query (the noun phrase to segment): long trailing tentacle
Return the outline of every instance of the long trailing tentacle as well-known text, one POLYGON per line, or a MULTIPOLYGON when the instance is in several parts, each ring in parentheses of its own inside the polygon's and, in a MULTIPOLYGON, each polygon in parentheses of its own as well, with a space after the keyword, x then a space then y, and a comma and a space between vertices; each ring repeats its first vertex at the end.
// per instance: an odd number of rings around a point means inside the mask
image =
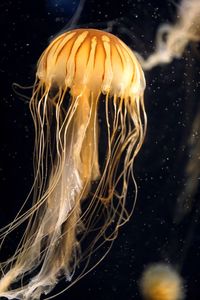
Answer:
MULTIPOLYGON (((59 275, 64 271, 69 281, 73 273, 75 262, 79 245, 76 239, 77 233, 81 227, 80 219, 81 207, 81 200, 86 197, 91 183, 91 179, 97 179, 99 175, 97 158, 96 139, 96 103, 87 103, 88 95, 83 94, 71 99, 71 104, 69 105, 68 112, 64 112, 64 118, 61 110, 64 96, 59 91, 56 100, 54 121, 50 120, 51 114, 47 114, 46 101, 49 100, 49 90, 45 97, 34 103, 32 110, 35 122, 36 132, 36 154, 35 161, 37 166, 36 170, 37 181, 36 190, 34 194, 34 209, 30 216, 29 222, 21 244, 14 256, 9 261, 9 265, 12 261, 12 268, 2 279, 0 283, 0 293, 8 298, 31 299, 39 298, 41 293, 49 291, 55 284, 59 275), (12 291, 6 291, 9 285, 18 278, 38 269, 36 268, 40 268, 38 274, 32 278, 28 285, 12 291), (86 155, 85 150, 86 144, 89 150, 86 155), (51 160, 51 169, 47 168, 51 160), (52 139, 53 126, 55 134, 52 139), (52 154, 52 148, 56 151, 52 154), (88 142, 92 144, 88 147, 88 142), (52 144, 49 148, 49 142, 52 144), (47 180, 50 174, 50 178, 47 182, 47 180)), ((2 265, 2 269, 7 268, 8 262, 2 265)))

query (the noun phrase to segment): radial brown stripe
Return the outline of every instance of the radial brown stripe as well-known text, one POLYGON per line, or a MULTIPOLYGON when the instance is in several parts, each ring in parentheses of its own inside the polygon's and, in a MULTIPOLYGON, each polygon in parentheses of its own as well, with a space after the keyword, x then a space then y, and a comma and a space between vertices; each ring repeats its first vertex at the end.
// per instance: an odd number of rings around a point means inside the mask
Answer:
POLYGON ((96 49, 97 41, 97 37, 95 36, 93 36, 91 40, 90 38, 90 49, 89 56, 86 67, 85 75, 84 78, 85 76, 85 80, 86 82, 89 76, 92 72, 94 69, 94 60, 96 49))
MULTIPOLYGON (((98 44, 101 44, 101 46, 104 52, 104 56, 106 59, 106 54, 102 40, 99 36, 98 38, 97 36, 98 44)), ((104 68, 103 72, 103 76, 102 80, 103 82, 105 71, 105 65, 103 62, 103 70, 104 68)))
POLYGON ((72 32, 66 35, 62 35, 62 39, 60 43, 60 39, 57 38, 56 42, 54 44, 52 48, 51 45, 48 48, 49 51, 48 55, 46 55, 47 62, 45 63, 47 64, 46 73, 48 74, 50 69, 50 73, 52 67, 55 67, 56 63, 59 58, 58 52, 59 53, 61 53, 66 44, 66 42, 70 40, 75 34, 75 32, 72 32), (55 50, 54 48, 55 46, 55 50), (49 69, 48 67, 49 65, 49 69))
MULTIPOLYGON (((123 62, 121 56, 120 56, 117 48, 115 43, 112 43, 111 48, 111 57, 113 58, 116 54, 117 52, 119 59, 120 62, 119 63, 121 62, 122 68, 123 70, 123 62), (115 54, 114 56, 114 52, 116 52, 115 54)), ((112 67, 113 65, 113 59, 111 60, 112 62, 112 67)))
POLYGON ((133 62, 132 57, 132 53, 130 56, 130 54, 127 50, 127 48, 123 47, 121 47, 121 51, 122 51, 125 63, 125 68, 129 73, 129 78, 125 77, 130 81, 127 81, 127 83, 129 86, 132 82, 133 75, 134 73, 133 62))
POLYGON ((86 65, 87 65, 90 57, 91 46, 92 42, 91 44, 91 39, 89 36, 88 38, 90 41, 89 43, 90 47, 88 54, 86 65))
POLYGON ((60 37, 62 38, 57 37, 53 42, 53 44, 50 44, 46 51, 45 52, 44 54, 48 60, 49 57, 49 53, 51 57, 54 57, 57 50, 60 45, 59 40, 60 42, 60 39, 62 44, 64 34, 60 37))
POLYGON ((126 68, 123 54, 121 49, 121 45, 120 44, 116 44, 116 48, 120 58, 122 62, 123 70, 123 74, 125 69, 126 68))
POLYGON ((55 52, 60 44, 59 45, 60 40, 63 40, 63 37, 67 34, 62 34, 61 36, 56 38, 50 45, 47 49, 46 54, 47 56, 49 53, 49 51, 52 51, 53 47, 56 46, 56 48, 54 52, 55 52))
POLYGON ((104 47, 105 53, 105 59, 104 66, 105 64, 104 73, 104 77, 102 85, 103 90, 107 91, 108 87, 110 88, 111 83, 113 78, 113 74, 112 67, 110 60, 110 38, 105 35, 103 35, 102 38, 102 42, 104 47))
MULTIPOLYGON (((47 58, 49 54, 49 51, 51 51, 52 47, 56 44, 58 40, 63 39, 63 35, 65 34, 62 35, 58 37, 54 40, 51 42, 51 43, 43 53, 41 56, 39 62, 38 60, 38 65, 40 61, 44 59, 45 56, 45 63, 47 59, 47 58)), ((45 68, 46 68, 46 64, 45 64, 45 68)))
POLYGON ((63 43, 63 46, 59 51, 56 56, 56 58, 55 63, 56 63, 60 55, 60 54, 70 41, 75 37, 76 33, 76 32, 72 33, 67 34, 62 43, 60 43, 57 48, 55 52, 57 51, 59 46, 60 46, 60 48, 63 43), (67 37, 67 41, 66 39, 67 37))
MULTIPOLYGON (((73 63, 74 70, 74 74, 73 79, 75 78, 77 66, 77 56, 79 51, 81 51, 82 46, 87 39, 87 34, 86 37, 84 39, 77 48, 77 49, 74 55, 74 65, 73 63)), ((67 70, 67 65, 70 58, 71 54, 73 50, 74 45, 79 36, 77 32, 76 38, 75 36, 75 40, 71 47, 70 52, 69 51, 70 55, 68 57, 66 64, 66 72, 67 70)))
MULTIPOLYGON (((97 56, 97 50, 95 49, 94 63, 94 69, 96 65, 96 58, 97 60, 96 54, 97 56)), ((95 36, 97 40, 97 44, 95 45, 98 45, 99 39, 95 36)), ((97 47, 96 46, 96 48, 97 48, 97 47)))
POLYGON ((75 67, 74 60, 76 53, 78 49, 84 41, 88 34, 88 31, 83 31, 76 39, 74 43, 69 57, 67 63, 67 73, 66 84, 69 86, 71 86, 72 81, 74 77, 75 71, 75 67))
POLYGON ((119 41, 122 46, 124 50, 125 48, 125 50, 128 54, 131 59, 133 67, 132 78, 131 77, 131 82, 133 82, 135 77, 135 65, 136 61, 133 60, 133 54, 130 48, 127 47, 125 43, 123 43, 120 39, 119 41))
MULTIPOLYGON (((91 41, 90 36, 87 36, 83 43, 82 44, 80 49, 79 47, 79 51, 81 51, 81 48, 84 47, 83 45, 85 41, 87 43, 88 41, 89 45, 90 49, 89 49, 87 58, 86 67, 87 69, 87 65, 90 57, 91 45, 91 41)), ((84 73, 86 73, 85 71, 84 73)))

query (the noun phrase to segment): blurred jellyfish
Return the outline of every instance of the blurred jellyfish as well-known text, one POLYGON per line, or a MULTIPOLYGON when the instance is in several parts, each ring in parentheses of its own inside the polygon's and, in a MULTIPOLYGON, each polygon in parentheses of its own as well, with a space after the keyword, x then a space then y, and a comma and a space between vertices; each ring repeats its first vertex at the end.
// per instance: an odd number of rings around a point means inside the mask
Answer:
POLYGON ((109 33, 92 29, 77 29, 62 34, 52 41, 39 59, 35 83, 30 105, 35 127, 35 151, 34 158, 35 174, 33 207, 26 212, 17 216, 15 220, 2 231, 1 236, 2 242, 8 234, 28 218, 28 225, 22 240, 13 256, 1 265, 0 295, 9 299, 39 299, 42 293, 49 293, 61 277, 66 276, 67 282, 71 280, 77 267, 83 260, 85 267, 77 280, 85 274, 88 266, 91 254, 106 241, 111 241, 116 238, 119 227, 129 219, 134 207, 134 200, 130 212, 126 207, 126 200, 127 188, 130 177, 134 180, 133 173, 133 164, 136 156, 142 145, 146 129, 146 117, 143 99, 145 81, 142 70, 134 54, 120 39, 109 33), (84 253, 80 251, 80 244, 87 234, 93 230, 93 237, 84 253), (105 155, 102 159, 103 163, 99 164, 99 151, 105 147, 105 155), (100 139, 100 124, 105 128, 100 139), (20 282, 20 287, 12 287, 13 282, 20 282), (94 190, 90 189, 93 182, 94 190))
POLYGON ((200 108, 198 108, 194 119, 191 127, 190 134, 188 141, 188 155, 189 159, 186 165, 184 174, 185 176, 185 183, 183 188, 178 197, 177 202, 175 213, 174 222, 179 223, 183 218, 183 217, 191 211, 194 201, 195 196, 198 192, 200 173, 200 138, 199 140, 200 132, 200 108))
POLYGON ((158 264, 153 264, 147 267, 142 276, 140 283, 140 288, 142 296, 147 300, 179 300, 184 299, 184 291, 182 278, 179 275, 172 267, 163 263, 158 264))
POLYGON ((178 11, 177 18, 177 22, 173 25, 164 24, 160 26, 157 35, 156 43, 155 48, 155 52, 152 54, 145 60, 139 55, 138 56, 140 59, 142 67, 146 70, 148 70, 154 67, 159 64, 171 63, 174 58, 180 58, 182 55, 189 42, 193 41, 196 42, 200 41, 200 0, 182 0, 178 11))

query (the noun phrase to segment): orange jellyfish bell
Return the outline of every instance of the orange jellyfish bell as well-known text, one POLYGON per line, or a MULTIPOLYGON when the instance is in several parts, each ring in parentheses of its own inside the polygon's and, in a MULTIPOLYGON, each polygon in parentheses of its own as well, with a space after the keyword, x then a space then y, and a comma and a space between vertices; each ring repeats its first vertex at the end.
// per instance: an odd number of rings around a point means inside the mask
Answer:
POLYGON ((110 33, 94 29, 78 29, 64 33, 56 38, 48 47, 39 60, 37 75, 39 79, 47 85, 51 85, 56 82, 60 87, 62 85, 63 89, 67 88, 71 88, 71 94, 74 96, 78 95, 84 88, 97 95, 101 93, 105 94, 109 92, 112 95, 129 97, 143 93, 145 86, 145 80, 140 66, 135 56, 128 46, 118 38, 110 33))
POLYGON ((68 288, 97 264, 108 253, 109 247, 91 267, 90 262, 91 254, 96 251, 106 242, 111 243, 116 238, 119 227, 128 221, 134 208, 137 193, 137 189, 133 174, 133 166, 134 160, 143 142, 146 129, 146 117, 143 99, 145 84, 143 72, 133 52, 120 39, 109 33, 93 29, 77 29, 64 33, 53 40, 39 59, 36 78, 30 103, 30 107, 35 127, 35 144, 34 163, 35 177, 33 187, 33 205, 27 212, 18 214, 12 223, 7 225, 1 232, 0 237, 3 242, 7 235, 24 221, 29 221, 22 240, 13 256, 1 264, 0 296, 10 299, 16 298, 25 300, 40 299, 41 294, 51 292, 58 280, 64 276, 69 281, 73 281, 66 287, 68 288), (132 209, 126 207, 126 199, 128 183, 131 178, 135 188, 135 194, 132 200, 132 209), (15 289, 11 286, 15 282, 15 289), (77 272, 79 266, 81 271, 77 272))

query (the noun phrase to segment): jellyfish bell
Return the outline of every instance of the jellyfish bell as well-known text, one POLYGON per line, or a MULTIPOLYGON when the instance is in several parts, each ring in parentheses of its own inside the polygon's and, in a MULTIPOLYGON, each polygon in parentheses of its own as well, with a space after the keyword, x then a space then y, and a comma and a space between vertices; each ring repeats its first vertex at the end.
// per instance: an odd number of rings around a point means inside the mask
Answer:
POLYGON ((146 300, 182 300, 185 298, 184 289, 184 283, 182 278, 175 268, 170 265, 163 263, 156 263, 148 266, 144 271, 141 278, 140 283, 140 288, 142 296, 146 300))
POLYGON ((101 92, 105 94, 109 92, 110 94, 119 96, 124 95, 130 96, 133 94, 143 93, 145 85, 143 73, 133 53, 119 38, 109 33, 95 29, 78 29, 64 33, 56 38, 49 46, 40 58, 38 65, 37 76, 43 84, 47 86, 56 83, 64 89, 69 87, 73 96, 78 95, 82 89, 86 88, 97 95, 101 92))
POLYGON ((129 220, 135 204, 134 197, 131 211, 127 211, 126 204, 127 187, 130 177, 135 182, 133 175, 133 165, 135 157, 142 145, 146 129, 146 117, 143 98, 145 83, 143 72, 133 52, 120 39, 109 33, 94 29, 76 29, 62 34, 52 41, 39 59, 30 107, 35 127, 35 146, 34 161, 35 175, 33 197, 33 206, 25 213, 17 216, 13 222, 6 227, 0 237, 3 241, 8 234, 24 221, 29 220, 24 236, 15 253, 8 261, 1 264, 2 276, 0 283, 0 295, 12 299, 39 299, 42 293, 49 293, 61 276, 65 276, 68 281, 72 280, 75 272, 81 261, 84 261, 85 266, 74 282, 87 273, 91 254, 101 247, 105 241, 111 241, 116 238, 119 227, 129 220), (106 129, 103 133, 103 143, 106 148, 106 156, 99 163, 99 148, 101 148, 99 114, 102 118, 106 129), (93 230, 93 237, 86 249, 81 250, 82 241, 93 230), (11 284, 20 280, 20 287, 13 289, 11 284), (93 182, 97 182, 94 191, 91 187, 93 182), (103 103, 103 110, 98 109, 103 103))

